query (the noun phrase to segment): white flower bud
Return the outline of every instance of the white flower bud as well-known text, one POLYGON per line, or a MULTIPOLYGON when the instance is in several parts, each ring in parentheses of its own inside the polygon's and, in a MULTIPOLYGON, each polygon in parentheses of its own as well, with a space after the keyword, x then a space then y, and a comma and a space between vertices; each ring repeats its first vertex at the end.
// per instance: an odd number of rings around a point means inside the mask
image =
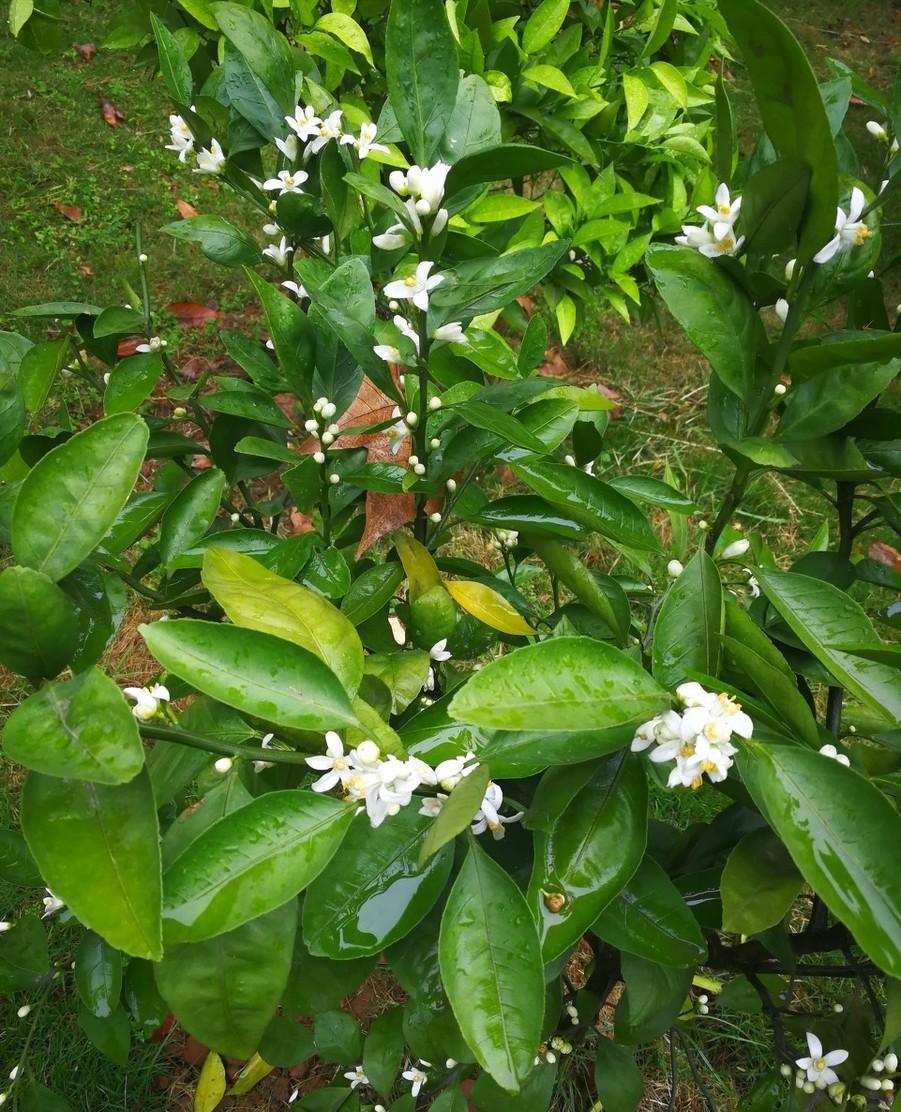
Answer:
POLYGON ((885 1092, 890 1092, 894 1090, 894 1083, 892 1079, 886 1078, 882 1082, 882 1090, 885 1092))
POLYGON ((784 271, 784 277, 787 282, 791 281, 793 276, 797 261, 796 259, 791 259, 786 264, 784 271))
POLYGON ((414 465, 413 469, 416 475, 423 475, 426 473, 426 469, 425 465, 421 463, 418 463, 414 465))
POLYGON ((389 301, 389 308, 392 312, 396 312, 400 307, 399 302, 393 299, 389 301))
POLYGON ((884 1069, 884 1063, 882 1059, 874 1058, 870 1064, 869 1070, 874 1073, 881 1073, 884 1069))
POLYGON ((751 548, 750 541, 745 538, 742 538, 731 543, 725 547, 721 555, 723 559, 730 559, 742 556, 751 548))
POLYGON ((30 1014, 32 1010, 31 1006, 26 1004, 21 1006, 17 1011, 17 1016, 21 1019, 26 1018, 30 1014))
POLYGON ((706 530, 710 527, 706 520, 703 519, 698 522, 698 528, 701 530, 706 530))
POLYGON ((335 403, 331 402, 327 402, 322 408, 322 416, 328 419, 334 416, 337 410, 335 403))
POLYGON ((214 764, 214 768, 217 773, 224 775, 230 771, 234 763, 232 758, 226 756, 216 760, 214 764))
POLYGON ((13 929, 14 925, 11 921, 0 921, 0 933, 4 933, 9 931, 9 930, 13 929))
POLYGON ((669 578, 674 579, 678 578, 682 573, 684 569, 683 565, 679 560, 674 559, 668 562, 666 571, 669 578))
POLYGON ((328 426, 327 432, 334 437, 338 437, 341 432, 340 425, 333 423, 328 426))
POLYGON ((234 512, 230 514, 230 521, 236 525, 240 520, 240 516, 238 512, 234 512))
POLYGON ((888 134, 885 127, 877 121, 871 120, 866 122, 866 128, 870 135, 879 140, 884 142, 888 142, 888 134))
POLYGON ((420 462, 418 456, 414 454, 411 454, 408 460, 409 464, 414 467, 420 462))
POLYGON ((780 1072, 784 1078, 788 1078, 792 1076, 792 1068, 787 1063, 783 1063, 780 1067, 780 1072))
POLYGON ((324 464, 326 458, 325 454, 321 451, 316 451, 313 456, 314 462, 319 465, 324 464))
POLYGON ((858 1079, 861 1086, 873 1092, 880 1091, 882 1087, 882 1083, 880 1079, 867 1075, 858 1079))
POLYGON ((431 207, 428 201, 424 199, 420 199, 415 202, 415 206, 416 212, 420 215, 430 215, 431 207))
POLYGON ((576 466, 575 458, 572 455, 568 454, 564 456, 564 461, 567 465, 572 466, 576 466))
POLYGON ((148 262, 148 255, 142 252, 138 255, 138 259, 141 264, 148 262))
POLYGON ((436 438, 432 438, 430 441, 430 447, 433 451, 440 447, 441 443, 440 439, 436 438))
POLYGON ((407 413, 404 419, 407 426, 411 428, 415 426, 418 422, 418 416, 416 412, 412 411, 407 413))
POLYGON ((19 1066, 17 1063, 9 1073, 9 1078, 11 1081, 15 1081, 18 1075, 19 1070, 19 1066))
POLYGON ((440 523, 442 517, 441 513, 436 511, 429 515, 429 520, 434 523, 440 523))
POLYGON ((815 1092, 815 1086, 813 1082, 808 1081, 803 1083, 802 1087, 802 1091, 809 1095, 815 1092))
POLYGON ((787 392, 787 386, 783 383, 780 382, 775 385, 774 390, 774 394, 779 397, 784 396, 787 392))
POLYGON ((442 402, 441 398, 437 396, 433 396, 429 401, 429 409, 433 411, 439 410, 442 406, 442 402))
POLYGON ((305 431, 312 433, 318 431, 319 426, 318 421, 313 418, 307 419, 304 424, 305 431))
POLYGON ((457 489, 457 483, 453 478, 449 478, 446 482, 446 488, 449 493, 454 493, 457 489))
POLYGON ((356 747, 356 754, 360 761, 366 764, 372 764, 379 760, 380 756, 380 749, 373 741, 366 739, 356 747))
POLYGON ((455 1068, 457 1064, 458 1064, 456 1060, 452 1058, 448 1058, 445 1064, 445 1068, 449 1070, 455 1068))
POLYGON ((774 309, 777 316, 783 324, 786 322, 790 307, 788 301, 784 298, 779 298, 775 304, 774 309))
POLYGON ((328 480, 331 485, 336 485, 340 483, 341 479, 340 475, 336 473, 332 473, 328 476, 328 480))
POLYGON ((887 1072, 894 1073, 898 1070, 898 1057, 892 1050, 884 1056, 884 1065, 887 1072))
POLYGON ((832 1009, 835 1014, 842 1014, 844 1010, 843 1005, 837 1002, 832 1009))
POLYGON ((187 410, 181 406, 176 406, 173 411, 173 417, 177 419, 181 419, 187 416, 187 410))
POLYGON ((335 436, 329 431, 327 430, 322 433, 321 437, 321 441, 323 445, 330 446, 334 442, 335 436))

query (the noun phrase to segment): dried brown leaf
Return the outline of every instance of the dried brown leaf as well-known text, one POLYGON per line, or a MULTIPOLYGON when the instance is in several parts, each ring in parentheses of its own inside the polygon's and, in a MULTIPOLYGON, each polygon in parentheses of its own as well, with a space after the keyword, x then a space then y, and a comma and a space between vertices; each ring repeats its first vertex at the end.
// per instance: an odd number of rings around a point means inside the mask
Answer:
POLYGON ((68 220, 76 223, 80 223, 82 219, 82 211, 79 206, 66 204, 58 200, 52 202, 55 209, 68 220))
POLYGON ((218 310, 210 306, 184 301, 168 303, 165 307, 166 311, 174 315, 182 327, 200 327, 208 321, 216 319, 220 315, 218 310))
POLYGON ((90 61, 97 52, 97 46, 92 41, 79 44, 75 44, 75 49, 84 61, 90 61))
POLYGON ((109 99, 101 96, 98 101, 103 120, 111 127, 115 127, 126 118, 109 99))
POLYGON ((199 215, 198 210, 185 200, 181 199, 176 199, 175 204, 177 209, 182 218, 186 219, 199 215))

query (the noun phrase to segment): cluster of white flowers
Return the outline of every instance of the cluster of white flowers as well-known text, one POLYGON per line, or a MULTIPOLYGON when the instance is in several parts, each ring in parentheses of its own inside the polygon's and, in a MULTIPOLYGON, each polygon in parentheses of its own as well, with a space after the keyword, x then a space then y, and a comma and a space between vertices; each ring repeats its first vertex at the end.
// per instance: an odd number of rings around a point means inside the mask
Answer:
POLYGON ((167 346, 167 341, 157 336, 149 337, 148 341, 137 345, 135 349, 136 353, 153 353, 159 351, 167 346))
POLYGON ((275 140, 276 145, 289 161, 294 161, 298 155, 297 139, 306 144, 303 153, 304 162, 321 151, 332 139, 343 145, 352 145, 361 161, 374 151, 388 153, 388 148, 376 142, 377 126, 371 120, 361 124, 359 134, 355 135, 344 131, 342 110, 335 110, 321 119, 312 106, 297 104, 293 115, 284 117, 293 134, 285 140, 275 140))
POLYGON ((308 419, 304 422, 304 430, 318 441, 320 446, 313 456, 314 462, 322 466, 326 460, 326 453, 339 437, 341 433, 340 426, 331 420, 337 412, 337 405, 324 396, 317 399, 313 406, 315 416, 308 419))
POLYGON ((639 726, 631 745, 632 752, 642 752, 652 745, 656 746, 649 758, 656 763, 675 762, 668 779, 668 787, 684 786, 696 789, 701 786, 705 773, 714 784, 725 780, 737 749, 731 742, 733 734, 750 739, 753 729, 752 721, 737 702, 725 693, 716 694, 705 690, 698 682, 688 682, 677 687, 677 696, 685 709, 681 713, 671 710, 639 726))
MULTIPOLYGON (((423 800, 419 813, 433 819, 439 815, 450 793, 462 779, 478 767, 474 754, 469 752, 464 755, 445 760, 435 768, 434 773, 438 784, 444 791, 423 800)), ((470 829, 475 836, 490 830, 495 840, 501 840, 505 835, 504 825, 520 821, 525 813, 521 811, 507 817, 499 812, 504 802, 502 789, 491 780, 486 788, 482 801, 471 822, 470 829)))
POLYGON ((374 246, 386 250, 395 250, 409 245, 414 238, 421 238, 427 229, 431 235, 438 235, 447 226, 448 212, 442 205, 445 183, 451 167, 441 161, 430 167, 411 166, 407 171, 395 170, 389 176, 390 187, 401 197, 405 199, 406 220, 391 226, 383 233, 372 238, 374 246), (423 217, 428 221, 428 228, 423 223, 423 217))
POLYGON ((517 530, 510 530, 498 529, 494 532, 496 533, 495 542, 496 547, 509 550, 515 547, 518 542, 519 534, 517 530))
POLYGON ((170 702, 171 698, 168 688, 161 684, 157 684, 150 688, 144 687, 127 687, 123 689, 123 693, 126 697, 135 701, 132 711, 134 717, 142 721, 151 720, 160 710, 160 704, 170 702))
POLYGON ((735 226, 740 213, 742 200, 740 196, 732 199, 727 183, 720 183, 715 194, 715 207, 707 205, 698 206, 697 212, 705 218, 705 223, 699 226, 683 225, 683 235, 676 237, 676 243, 695 249, 707 257, 730 256, 737 254, 744 242, 744 236, 736 237, 735 226))
MULTIPOLYGON (((443 279, 443 275, 435 275, 426 279, 420 284, 418 277, 421 269, 425 268, 426 276, 433 263, 419 263, 416 274, 406 279, 393 282, 385 287, 385 293, 389 294, 392 287, 396 289, 404 288, 408 294, 394 294, 391 303, 392 307, 397 306, 396 297, 405 297, 409 295, 417 307, 421 307, 420 303, 424 297, 427 309, 429 291, 443 279), (419 303, 413 293, 420 297, 419 303)), ((431 334, 431 340, 436 343, 468 343, 461 321, 453 321, 436 327, 431 334)), ((409 320, 400 314, 394 314, 393 323, 402 336, 410 340, 417 356, 420 354, 420 336, 409 320)), ((374 345, 374 353, 388 363, 407 364, 404 355, 396 345, 386 344, 374 345)), ((431 408, 439 408, 433 404, 431 408)))

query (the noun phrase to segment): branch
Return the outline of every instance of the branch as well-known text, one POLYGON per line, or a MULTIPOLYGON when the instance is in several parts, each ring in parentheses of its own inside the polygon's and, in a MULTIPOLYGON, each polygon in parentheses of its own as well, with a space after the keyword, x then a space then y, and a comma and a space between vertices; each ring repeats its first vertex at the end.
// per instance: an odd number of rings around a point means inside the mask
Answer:
POLYGON ((146 738, 171 742, 217 754, 235 757, 248 760, 259 760, 274 764, 284 764, 305 765, 306 755, 300 752, 239 745, 190 733, 179 728, 142 723, 139 727, 141 735, 146 738))

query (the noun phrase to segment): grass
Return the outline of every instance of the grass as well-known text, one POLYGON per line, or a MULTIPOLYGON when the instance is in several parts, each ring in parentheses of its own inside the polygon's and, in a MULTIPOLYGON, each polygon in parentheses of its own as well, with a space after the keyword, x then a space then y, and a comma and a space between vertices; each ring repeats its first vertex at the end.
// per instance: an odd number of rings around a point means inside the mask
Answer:
MULTIPOLYGON (((5 158, 0 164, 0 217, 5 228, 0 257, 0 327, 20 327, 7 314, 18 305, 65 298, 104 302, 129 299, 122 280, 136 284, 133 226, 141 222, 159 304, 196 300, 230 314, 242 314, 252 300, 240 275, 209 263, 195 249, 161 234, 159 226, 178 218, 176 200, 185 200, 201 212, 220 212, 246 227, 246 212, 211 179, 192 174, 166 149, 166 98, 157 80, 132 64, 131 54, 100 51, 86 62, 73 47, 77 43, 100 43, 119 3, 90 4, 74 0, 66 16, 70 47, 62 56, 35 58, 4 37, 0 42, 0 95, 5 106, 5 158), (125 117, 115 129, 102 122, 98 98, 107 97, 125 117)), ((626 328, 620 321, 597 316, 565 353, 577 381, 600 380, 621 393, 621 413, 611 424, 602 463, 612 471, 661 475, 668 462, 701 509, 691 522, 690 541, 699 539, 699 520, 711 516, 725 481, 722 458, 708 433, 704 411, 708 368, 675 328, 626 328)), ((113 1065, 91 1045, 72 1019, 70 973, 75 933, 56 920, 50 928, 52 957, 61 972, 44 1005, 24 1021, 14 1015, 27 993, 0 1001, 0 1072, 15 1063, 33 1022, 32 1062, 44 1082, 66 1095, 77 1112, 150 1111, 188 1109, 194 1070, 181 1062, 178 1042, 142 1045, 133 1051, 127 1072, 113 1065)), ((888 86, 898 18, 882 0, 778 0, 777 6, 804 43, 821 78, 827 76, 826 56, 843 57, 875 85, 888 86)), ((734 1112, 740 1095, 773 1063, 769 1039, 760 1016, 721 1012, 714 1006, 709 1017, 690 1025, 719 1112, 734 1112)), ((767 474, 754 482, 735 523, 758 534, 779 553, 799 552, 823 516, 825 506, 807 487, 767 474)), ((710 820, 721 805, 721 796, 709 791, 681 795, 652 791, 653 815, 680 828, 710 820)), ((132 631, 140 616, 132 611, 106 661, 112 673, 142 683, 154 670, 132 631)), ((593 1062, 583 1049, 569 1063, 554 1112, 585 1112, 593 1062)), ((640 1063, 649 1080, 644 1112, 669 1104, 669 1060, 661 1044, 641 1052, 640 1063)), ((40 908, 40 897, 0 883, 0 917, 40 908)), ((867 109, 851 107, 851 128, 872 178, 878 149, 864 131, 867 109)), ((704 1107, 681 1054, 675 1110, 694 1112, 704 1107)), ((247 1112, 285 1106, 283 1092, 270 1084, 233 1106, 247 1112)), ((16 777, 7 768, 0 796, 0 824, 17 826, 16 777)), ((824 1011, 846 986, 819 981, 804 1007, 824 1011)), ((754 130, 747 99, 737 98, 743 135, 754 130)), ((12 706, 16 692, 0 676, 0 705, 12 706)), ((898 229, 887 228, 886 259, 898 251, 898 229)), ((191 344, 214 347, 214 332, 192 333, 191 344)), ((485 553, 472 536, 466 554, 485 562, 485 553)))

